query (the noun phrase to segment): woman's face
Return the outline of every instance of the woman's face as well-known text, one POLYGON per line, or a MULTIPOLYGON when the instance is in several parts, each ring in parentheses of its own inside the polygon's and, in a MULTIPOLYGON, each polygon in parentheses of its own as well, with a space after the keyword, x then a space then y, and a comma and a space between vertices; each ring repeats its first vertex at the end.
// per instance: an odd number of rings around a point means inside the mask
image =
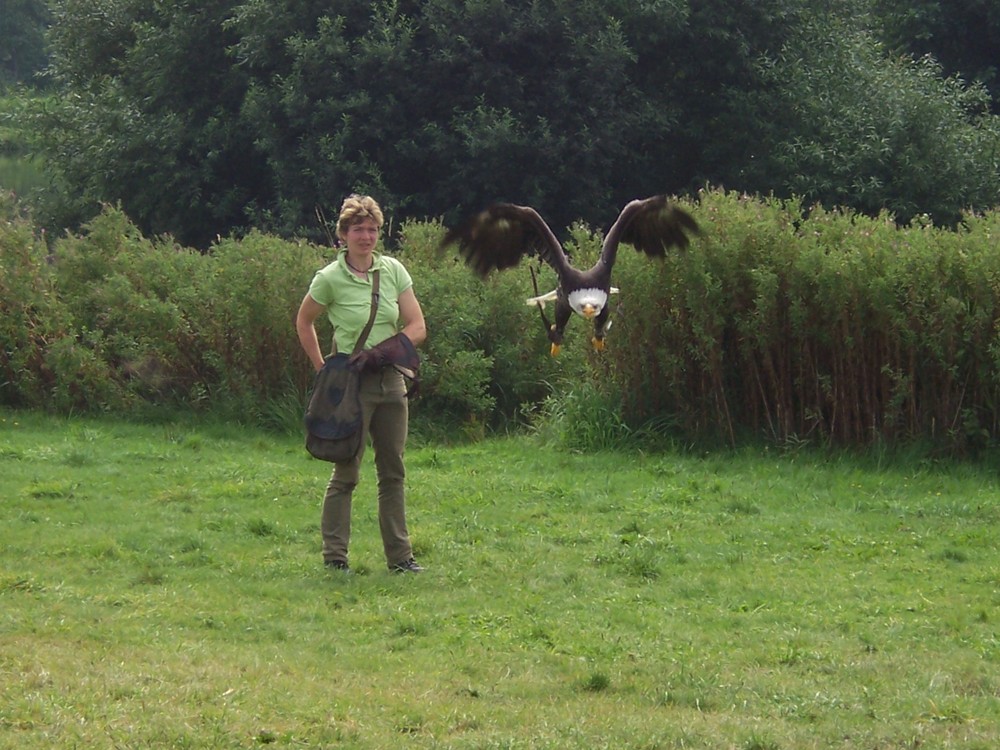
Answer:
POLYGON ((356 223, 352 224, 347 228, 346 233, 342 238, 346 244, 348 252, 355 255, 365 255, 373 252, 378 242, 379 234, 379 228, 374 219, 366 218, 356 223))

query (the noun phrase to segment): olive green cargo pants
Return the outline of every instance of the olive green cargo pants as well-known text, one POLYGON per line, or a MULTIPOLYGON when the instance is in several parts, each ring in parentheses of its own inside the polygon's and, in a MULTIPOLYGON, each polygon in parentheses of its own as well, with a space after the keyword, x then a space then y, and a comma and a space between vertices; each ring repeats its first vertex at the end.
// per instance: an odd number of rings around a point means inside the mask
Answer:
POLYGON ((351 514, 353 493, 360 480, 360 468, 367 444, 371 442, 376 470, 379 525, 387 564, 390 568, 413 557, 406 523, 404 482, 405 478, 404 453, 408 428, 408 406, 405 382, 401 374, 388 366, 378 373, 363 373, 360 389, 363 412, 363 428, 362 449, 353 460, 336 464, 324 498, 321 522, 324 562, 339 561, 347 563, 351 526, 351 514))

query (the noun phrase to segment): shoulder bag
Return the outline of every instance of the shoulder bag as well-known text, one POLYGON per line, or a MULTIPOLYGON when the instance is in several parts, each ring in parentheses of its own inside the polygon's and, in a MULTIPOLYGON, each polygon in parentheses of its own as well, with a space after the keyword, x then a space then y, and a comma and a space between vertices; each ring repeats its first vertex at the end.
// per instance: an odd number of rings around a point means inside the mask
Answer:
MULTIPOLYGON (((326 358, 323 368, 317 373, 304 418, 306 433, 306 450, 315 458, 336 463, 353 459, 361 448, 363 416, 360 395, 360 373, 354 368, 348 366, 349 353, 337 353, 326 358)), ((373 325, 379 301, 379 271, 374 269, 372 283, 372 303, 369 319, 357 341, 352 354, 361 351, 373 325)))

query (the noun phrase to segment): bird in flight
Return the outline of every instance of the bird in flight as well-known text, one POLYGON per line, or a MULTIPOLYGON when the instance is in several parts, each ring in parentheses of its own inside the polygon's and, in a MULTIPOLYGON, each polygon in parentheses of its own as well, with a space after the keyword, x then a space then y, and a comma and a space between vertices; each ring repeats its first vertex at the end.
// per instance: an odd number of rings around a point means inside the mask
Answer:
POLYGON ((534 208, 506 203, 495 203, 447 232, 441 242, 442 250, 454 245, 469 267, 484 280, 493 271, 514 267, 526 256, 537 257, 553 268, 558 278, 557 288, 547 294, 537 295, 527 300, 527 305, 538 305, 551 344, 550 353, 556 357, 560 352, 566 327, 573 313, 593 322, 594 332, 591 341, 595 350, 602 351, 610 324, 609 295, 619 290, 611 286, 611 276, 620 243, 626 243, 650 257, 664 257, 670 247, 686 248, 690 242, 690 235, 699 233, 698 224, 689 212, 668 200, 664 195, 632 200, 623 209, 605 237, 599 259, 591 268, 584 270, 575 268, 553 232, 534 208), (549 324, 544 312, 544 304, 555 301, 554 323, 549 324))

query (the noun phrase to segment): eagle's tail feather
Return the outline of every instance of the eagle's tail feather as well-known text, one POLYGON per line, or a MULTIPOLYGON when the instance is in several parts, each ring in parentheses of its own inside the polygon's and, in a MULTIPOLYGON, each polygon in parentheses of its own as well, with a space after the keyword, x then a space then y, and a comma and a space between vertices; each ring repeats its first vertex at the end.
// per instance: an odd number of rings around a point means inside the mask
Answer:
POLYGON ((552 290, 551 292, 530 298, 526 300, 526 305, 530 306, 534 306, 536 305, 543 308, 547 302, 557 300, 557 290, 552 290))

